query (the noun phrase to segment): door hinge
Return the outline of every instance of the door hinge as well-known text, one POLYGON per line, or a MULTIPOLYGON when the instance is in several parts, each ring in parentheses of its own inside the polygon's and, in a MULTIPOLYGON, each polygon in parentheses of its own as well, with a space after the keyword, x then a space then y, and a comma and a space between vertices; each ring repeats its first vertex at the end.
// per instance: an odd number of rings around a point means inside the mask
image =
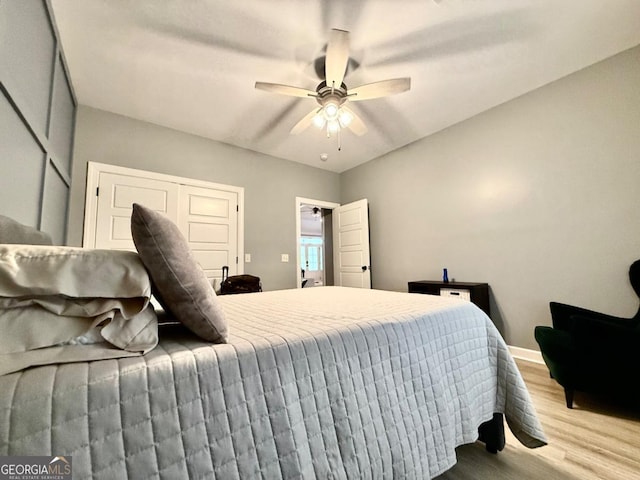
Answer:
POLYGON ((240 257, 236 256, 236 264, 240 263, 239 262, 239 258, 240 257))
POLYGON ((99 187, 97 187, 96 190, 96 196, 99 196, 99 187))
POLYGON ((236 211, 239 212, 239 205, 236 205, 236 211))

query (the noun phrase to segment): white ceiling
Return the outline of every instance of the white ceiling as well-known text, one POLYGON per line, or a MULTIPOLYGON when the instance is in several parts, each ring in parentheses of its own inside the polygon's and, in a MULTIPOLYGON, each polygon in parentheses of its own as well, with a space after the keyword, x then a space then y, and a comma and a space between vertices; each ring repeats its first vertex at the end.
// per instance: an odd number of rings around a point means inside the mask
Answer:
POLYGON ((79 103, 339 173, 419 139, 640 43, 640 0, 336 0, 324 1, 284 0, 50 0, 79 103), (282 96, 253 89, 255 81, 288 84, 314 90, 319 81, 312 62, 322 55, 331 28, 350 30, 351 58, 360 65, 344 77, 348 88, 390 78, 411 76, 412 90, 395 96, 351 104, 370 130, 360 138, 347 131, 342 134, 342 151, 337 151, 337 138, 328 138, 313 126, 298 136, 289 136, 289 130, 315 106, 314 100, 282 96), (320 153, 329 153, 327 162, 320 161, 320 153))

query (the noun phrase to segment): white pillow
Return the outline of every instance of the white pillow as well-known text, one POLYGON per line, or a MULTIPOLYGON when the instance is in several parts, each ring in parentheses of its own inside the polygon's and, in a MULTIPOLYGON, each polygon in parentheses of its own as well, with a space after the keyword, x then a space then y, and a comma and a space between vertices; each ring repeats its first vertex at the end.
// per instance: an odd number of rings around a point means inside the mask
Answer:
POLYGON ((0 297, 31 297, 60 296, 76 298, 131 298, 151 296, 151 287, 148 275, 137 253, 126 251, 87 249, 76 247, 29 245, 0 245, 0 297))
POLYGON ((0 344, 1 375, 28 366, 65 361, 80 361, 100 358, 96 351, 81 344, 102 339, 100 350, 108 359, 148 352, 157 345, 157 318, 150 303, 151 281, 137 253, 125 251, 86 249, 75 247, 20 245, 0 245, 0 329, 5 334, 0 344), (95 329, 99 329, 100 337, 96 335, 95 329))

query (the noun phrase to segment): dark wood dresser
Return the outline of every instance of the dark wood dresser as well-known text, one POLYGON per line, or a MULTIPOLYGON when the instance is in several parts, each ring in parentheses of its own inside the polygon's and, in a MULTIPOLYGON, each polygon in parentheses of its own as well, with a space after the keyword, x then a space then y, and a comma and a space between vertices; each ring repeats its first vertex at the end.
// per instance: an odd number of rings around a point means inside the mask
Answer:
POLYGON ((490 317, 489 288, 488 283, 465 282, 446 282, 438 281, 423 280, 419 281, 412 281, 408 282, 408 293, 416 293, 456 297, 472 302, 482 309, 490 317))

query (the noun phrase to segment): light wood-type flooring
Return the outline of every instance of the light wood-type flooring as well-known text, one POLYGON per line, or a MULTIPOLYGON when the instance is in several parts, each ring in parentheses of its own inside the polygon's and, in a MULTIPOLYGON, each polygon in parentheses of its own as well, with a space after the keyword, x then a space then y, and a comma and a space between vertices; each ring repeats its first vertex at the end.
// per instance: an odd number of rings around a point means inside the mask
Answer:
MULTIPOLYGON (((535 480, 640 480, 640 407, 633 409, 625 407, 610 400, 576 392, 573 409, 566 408, 562 388, 551 378, 545 365, 518 360, 517 363, 528 387, 549 443, 547 446, 536 449, 528 449, 520 444, 511 433, 505 423, 507 445, 504 450, 496 455, 489 454, 479 442, 457 448, 458 464, 436 479, 441 480, 535 480)), ((640 383, 640 378, 631 380, 640 383)))

